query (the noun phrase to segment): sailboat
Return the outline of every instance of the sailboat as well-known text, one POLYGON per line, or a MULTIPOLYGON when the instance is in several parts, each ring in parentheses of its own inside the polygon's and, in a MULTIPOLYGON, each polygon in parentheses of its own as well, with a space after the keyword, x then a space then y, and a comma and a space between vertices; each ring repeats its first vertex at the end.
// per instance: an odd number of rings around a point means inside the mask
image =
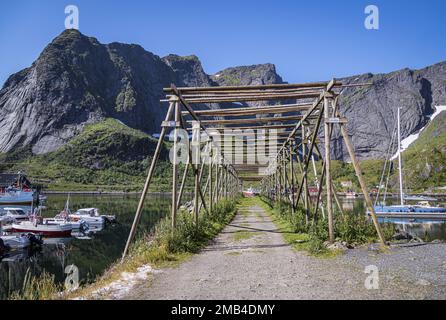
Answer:
POLYGON ((400 205, 392 205, 388 206, 384 205, 375 205, 374 207, 375 211, 378 216, 392 217, 403 217, 406 215, 411 218, 423 217, 436 218, 446 218, 446 207, 432 206, 429 201, 433 201, 437 199, 425 197, 417 197, 404 195, 403 183, 402 162, 401 133, 401 127, 400 112, 401 108, 398 108, 397 117, 398 150, 398 162, 400 201, 400 205), (414 205, 407 205, 404 201, 421 201, 414 205))

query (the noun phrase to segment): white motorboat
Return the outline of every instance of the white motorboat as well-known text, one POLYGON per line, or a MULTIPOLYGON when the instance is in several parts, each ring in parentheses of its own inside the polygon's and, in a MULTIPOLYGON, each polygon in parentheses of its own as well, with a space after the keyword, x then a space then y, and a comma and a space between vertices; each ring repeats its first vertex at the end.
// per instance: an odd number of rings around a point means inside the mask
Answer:
POLYGON ((4 245, 5 245, 11 248, 21 249, 26 248, 30 246, 30 242, 29 238, 25 235, 21 235, 19 236, 2 236, 0 237, 3 241, 4 245))
POLYGON ((0 215, 0 231, 3 226, 10 224, 14 222, 14 219, 6 214, 5 212, 1 212, 0 215))
POLYGON ((40 245, 43 243, 41 239, 37 237, 33 234, 20 234, 22 235, 18 235, 2 236, 0 237, 3 242, 4 245, 12 249, 21 249, 26 248, 34 244, 35 245, 40 245))
POLYGON ((18 207, 10 207, 8 208, 4 208, 3 210, 5 214, 5 216, 9 217, 15 220, 16 221, 24 221, 29 220, 30 216, 30 214, 23 209, 18 207))
POLYGON ((59 213, 56 217, 58 219, 62 218, 68 221, 73 222, 77 222, 82 220, 86 222, 90 226, 103 226, 107 220, 102 216, 100 215, 97 208, 86 208, 77 210, 74 214, 70 211, 69 206, 70 195, 68 195, 66 203, 64 210, 59 213))
POLYGON ((101 225, 105 224, 106 221, 113 222, 116 220, 116 217, 111 215, 101 215, 99 214, 99 210, 96 208, 85 208, 77 210, 75 213, 69 215, 70 219, 76 221, 83 219, 87 224, 92 225, 101 225))

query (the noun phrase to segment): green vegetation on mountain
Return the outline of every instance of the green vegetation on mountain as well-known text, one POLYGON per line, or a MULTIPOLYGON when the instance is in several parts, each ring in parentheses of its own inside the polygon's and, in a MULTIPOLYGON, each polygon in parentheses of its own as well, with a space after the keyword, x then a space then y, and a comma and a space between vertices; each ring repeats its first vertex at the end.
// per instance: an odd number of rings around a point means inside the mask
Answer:
MULTIPOLYGON (((108 119, 95 124, 87 125, 82 132, 59 150, 42 155, 31 156, 31 151, 21 150, 14 153, 0 156, 0 161, 7 164, 3 171, 13 172, 18 171, 25 171, 32 181, 41 182, 50 189, 55 190, 111 191, 140 191, 145 179, 145 175, 155 150, 157 141, 141 131, 130 128, 113 119, 108 119)), ((162 150, 153 185, 156 189, 154 191, 168 190, 171 173, 171 167, 168 158, 168 151, 165 146, 162 150)))
POLYGON ((405 177, 405 181, 408 188, 419 189, 426 189, 434 186, 441 187, 446 186, 446 112, 442 112, 422 131, 419 138, 411 145, 407 151, 403 153, 403 157, 405 177))

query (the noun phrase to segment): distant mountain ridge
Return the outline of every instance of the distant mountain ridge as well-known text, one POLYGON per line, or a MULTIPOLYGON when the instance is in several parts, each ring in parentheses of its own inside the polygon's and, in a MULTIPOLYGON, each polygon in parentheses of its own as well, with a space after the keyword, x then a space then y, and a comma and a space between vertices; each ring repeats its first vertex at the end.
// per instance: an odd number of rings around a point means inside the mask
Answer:
MULTIPOLYGON (((117 119, 129 127, 148 133, 158 132, 160 123, 165 116, 166 106, 158 101, 163 98, 162 88, 174 83, 178 86, 208 86, 251 85, 285 83, 272 64, 228 68, 213 75, 206 74, 199 59, 194 55, 183 57, 173 54, 162 58, 145 50, 140 45, 115 43, 103 44, 74 30, 66 30, 53 40, 31 66, 9 77, 0 93, 0 153, 10 152, 22 148, 30 149, 34 154, 43 154, 59 149, 80 133, 87 124, 97 123, 109 118, 117 119)), ((344 89, 339 101, 342 113, 349 118, 348 128, 360 159, 385 157, 395 123, 395 115, 398 107, 402 107, 403 139, 426 125, 436 105, 446 105, 446 61, 420 70, 405 69, 387 74, 367 74, 340 79, 346 83, 372 82, 373 86, 344 89)), ((336 159, 348 159, 339 133, 335 131, 333 153, 336 159)))

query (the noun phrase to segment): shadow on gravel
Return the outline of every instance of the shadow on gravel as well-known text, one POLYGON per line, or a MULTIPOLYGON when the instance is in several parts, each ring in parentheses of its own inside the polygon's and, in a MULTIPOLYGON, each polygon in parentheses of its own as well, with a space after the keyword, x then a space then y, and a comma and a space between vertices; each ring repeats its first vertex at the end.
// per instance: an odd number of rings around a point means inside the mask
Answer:
MULTIPOLYGON (((237 225, 230 224, 229 226, 236 228, 242 229, 251 230, 254 232, 267 232, 272 233, 285 234, 290 232, 283 232, 276 229, 262 229, 249 227, 245 226, 237 225)), ((239 232, 239 230, 237 231, 225 231, 221 233, 229 234, 239 232)))
POLYGON ((235 250, 252 249, 262 249, 275 248, 290 247, 290 245, 288 244, 284 244, 280 244, 257 245, 239 245, 227 246, 209 247, 202 250, 204 252, 210 252, 229 251, 235 250))

